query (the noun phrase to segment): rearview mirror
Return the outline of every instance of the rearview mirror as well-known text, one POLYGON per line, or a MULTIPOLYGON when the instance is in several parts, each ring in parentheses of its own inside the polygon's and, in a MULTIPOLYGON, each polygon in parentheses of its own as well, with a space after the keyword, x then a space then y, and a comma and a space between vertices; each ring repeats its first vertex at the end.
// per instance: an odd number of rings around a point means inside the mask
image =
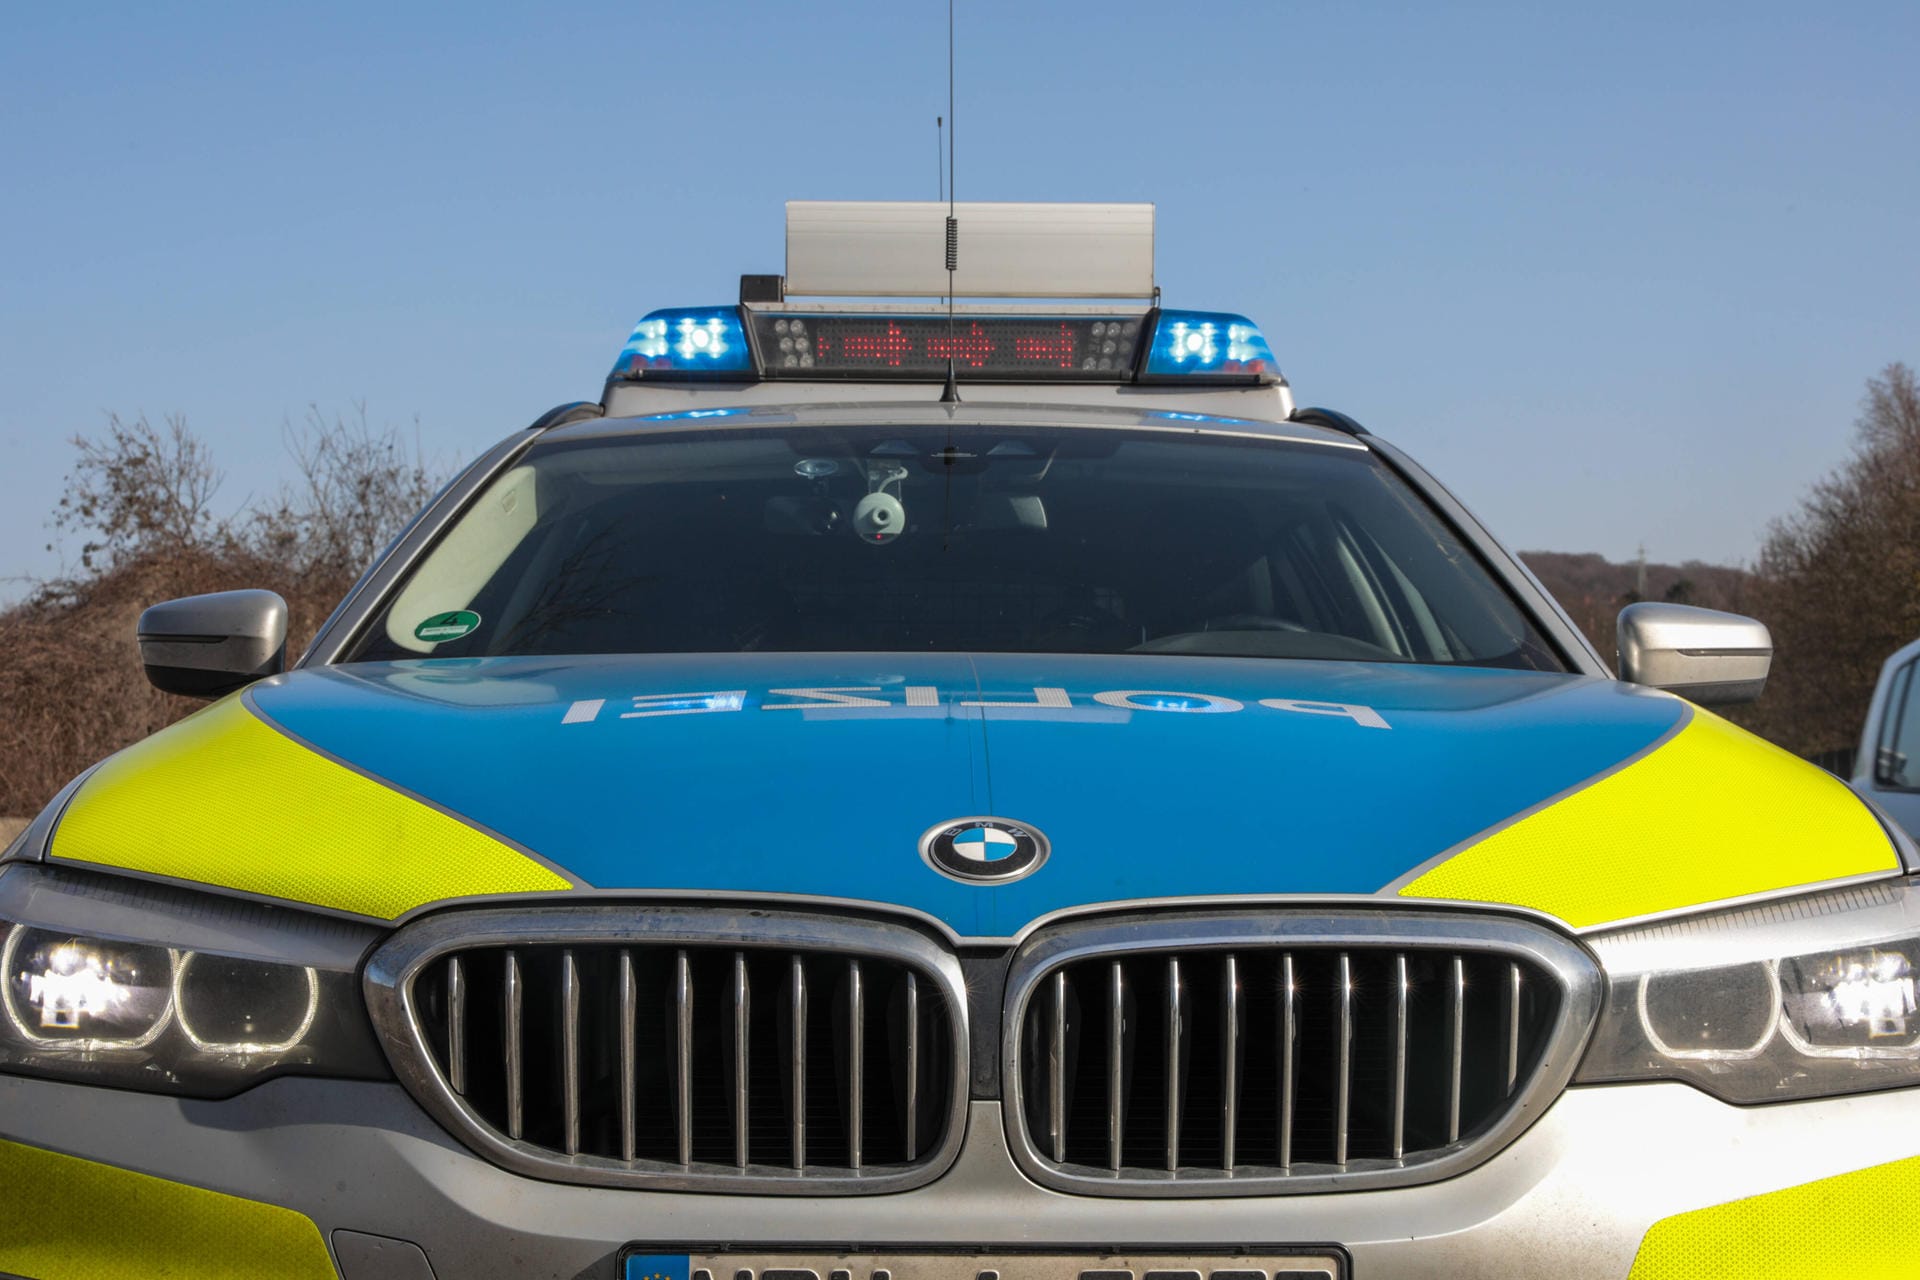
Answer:
POLYGON ((1745 616, 1677 604, 1647 602, 1631 604, 1620 612, 1617 628, 1619 670, 1622 680, 1670 691, 1704 705, 1725 705, 1752 701, 1760 696, 1769 672, 1772 654, 1771 637, 1766 625, 1745 616))
POLYGON ((144 611, 138 621, 137 638, 147 678, 159 690, 199 698, 213 699, 261 678, 284 671, 288 613, 286 602, 276 593, 264 590, 238 590, 187 597, 157 604, 144 611))

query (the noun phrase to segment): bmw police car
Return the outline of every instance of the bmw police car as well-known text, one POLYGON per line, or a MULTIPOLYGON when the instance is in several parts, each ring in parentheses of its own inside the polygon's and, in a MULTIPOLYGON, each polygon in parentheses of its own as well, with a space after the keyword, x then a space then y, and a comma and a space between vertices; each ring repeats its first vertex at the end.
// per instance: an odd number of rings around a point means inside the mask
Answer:
POLYGON ((0 1270, 26 1276, 567 1277, 643 1280, 1369 1280, 1446 1276, 1603 1277, 1910 1275, 1920 1264, 1920 907, 1911 848, 1840 782, 1733 727, 1704 706, 1754 696, 1770 661, 1764 627, 1705 611, 1638 605, 1623 618, 1618 680, 1515 559, 1405 454, 1336 412, 1296 408, 1260 327, 1241 316, 1161 307, 1153 282, 1151 207, 939 206, 792 204, 786 276, 744 278, 740 304, 653 312, 637 325, 597 403, 565 406, 487 452, 419 514, 288 668, 283 604, 263 590, 169 602, 143 616, 139 643, 157 685, 218 700, 78 778, 6 852, 0 876, 0 1270))

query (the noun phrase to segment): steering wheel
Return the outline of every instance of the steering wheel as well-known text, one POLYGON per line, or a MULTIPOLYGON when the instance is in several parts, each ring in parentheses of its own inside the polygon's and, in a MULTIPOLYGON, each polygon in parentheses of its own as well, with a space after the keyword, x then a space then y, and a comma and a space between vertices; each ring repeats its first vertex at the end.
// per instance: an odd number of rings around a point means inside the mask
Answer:
POLYGON ((1198 629, 1202 631, 1277 631, 1297 633, 1306 633, 1310 629, 1294 621, 1250 613, 1236 613, 1216 616, 1203 620, 1198 629))
POLYGON ((1130 636, 1133 631, 1130 623, 1094 606, 1076 605, 1054 610, 1036 623, 1032 632, 1037 639, 1080 642, 1092 647, 1099 642, 1110 642, 1116 635, 1130 636))

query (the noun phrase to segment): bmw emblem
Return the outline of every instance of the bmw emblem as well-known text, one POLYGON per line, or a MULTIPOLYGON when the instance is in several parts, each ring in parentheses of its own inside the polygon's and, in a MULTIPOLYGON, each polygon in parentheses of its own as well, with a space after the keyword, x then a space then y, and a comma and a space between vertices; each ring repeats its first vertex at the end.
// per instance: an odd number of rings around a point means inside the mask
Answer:
POLYGON ((1046 861, 1051 847, 1043 834, 1030 826, 990 817, 971 817, 948 821, 931 828, 920 838, 921 857, 936 871, 952 879, 972 883, 1007 883, 1033 873, 1046 861))

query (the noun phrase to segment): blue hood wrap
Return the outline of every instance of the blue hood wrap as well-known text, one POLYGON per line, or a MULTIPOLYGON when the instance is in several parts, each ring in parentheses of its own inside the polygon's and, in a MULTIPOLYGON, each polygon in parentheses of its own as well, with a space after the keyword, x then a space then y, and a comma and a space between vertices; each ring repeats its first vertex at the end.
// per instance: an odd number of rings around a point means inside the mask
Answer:
POLYGON ((305 743, 518 843, 596 889, 780 892, 885 902, 924 911, 967 937, 1008 937, 1045 912, 1100 901, 1211 894, 1371 894, 1432 858, 1650 748, 1685 718, 1686 703, 1595 678, 1479 669, 1163 656, 777 654, 433 660, 313 668, 254 686, 256 710, 305 743), (922 833, 950 819, 987 814, 1036 827, 1052 839, 1053 857, 1031 877, 999 886, 959 883, 932 870, 917 852, 922 833))

